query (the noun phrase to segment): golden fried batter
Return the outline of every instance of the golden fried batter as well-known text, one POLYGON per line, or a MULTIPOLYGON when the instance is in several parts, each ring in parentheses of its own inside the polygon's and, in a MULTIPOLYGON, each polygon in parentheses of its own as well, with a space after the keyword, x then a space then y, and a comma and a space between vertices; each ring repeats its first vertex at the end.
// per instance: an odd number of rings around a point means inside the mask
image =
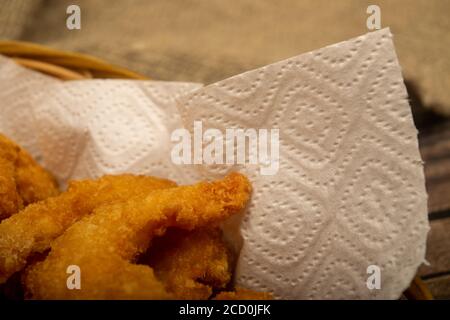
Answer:
POLYGON ((16 213, 25 206, 32 203, 46 199, 59 193, 56 181, 51 174, 41 167, 26 151, 4 136, 0 134, 0 220, 8 217, 16 213))
POLYGON ((15 173, 15 168, 14 163, 16 159, 16 155, 12 152, 5 152, 0 146, 0 221, 5 218, 10 216, 20 210, 23 206, 22 200, 16 188, 15 173))
POLYGON ((45 260, 32 266, 27 270, 24 283, 29 297, 36 299, 166 299, 173 296, 165 290, 164 284, 156 278, 151 266, 132 264, 137 256, 146 251, 152 239, 163 234, 169 226, 188 230, 215 225, 244 208, 250 196, 251 187, 246 177, 234 172, 222 180, 209 183, 204 182, 189 186, 157 190, 144 197, 135 198, 125 202, 99 207, 90 215, 73 224, 66 232, 52 243, 50 252, 45 260), (78 265, 81 270, 81 290, 68 290, 66 285, 67 275, 66 270, 69 265, 78 265))
POLYGON ((209 228, 190 231, 186 231, 178 229, 171 229, 163 236, 154 240, 151 247, 146 254, 144 262, 149 264, 154 270, 156 275, 164 284, 167 291, 173 294, 178 299, 209 299, 213 292, 219 290, 223 290, 231 279, 231 267, 229 263, 229 251, 225 245, 219 228, 209 228))
POLYGON ((82 217, 90 213, 98 206, 127 200, 133 197, 145 195, 156 189, 175 187, 175 183, 168 180, 144 176, 120 175, 118 176, 105 176, 97 180, 85 180, 72 182, 69 186, 68 191, 63 193, 58 196, 30 205, 23 210, 0 223, 0 283, 5 282, 13 273, 22 269, 26 264, 26 260, 31 254, 42 252, 50 247, 51 242, 65 231, 71 225, 82 217))
POLYGON ((40 201, 44 200, 50 197, 58 195, 60 193, 58 189, 56 181, 52 175, 36 163, 32 157, 21 148, 16 164, 16 187, 23 201, 24 206, 40 201))
POLYGON ((247 289, 241 288, 236 288, 236 291, 225 292, 225 291, 218 294, 214 299, 215 300, 269 300, 273 299, 272 295, 270 293, 264 292, 259 292, 247 289))

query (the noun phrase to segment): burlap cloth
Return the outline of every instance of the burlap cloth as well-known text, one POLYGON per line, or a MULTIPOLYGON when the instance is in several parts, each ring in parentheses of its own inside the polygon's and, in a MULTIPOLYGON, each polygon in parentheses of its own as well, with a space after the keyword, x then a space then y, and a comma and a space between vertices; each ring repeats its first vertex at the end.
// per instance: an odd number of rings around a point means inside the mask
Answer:
MULTIPOLYGON (((2 0, 0 10, 0 37, 33 41, 57 48, 84 52, 145 74, 155 79, 196 81, 208 83, 225 78, 234 74, 352 37, 366 32, 366 7, 374 1, 348 0, 335 1, 325 0, 304 1, 296 0, 243 0, 235 1, 213 0, 138 0, 116 1, 97 0, 93 1, 29 0, 2 0), (65 25, 67 5, 75 3, 82 8, 82 30, 69 31, 65 25)), ((375 1, 382 9, 382 26, 390 26, 395 36, 395 42, 405 77, 416 85, 426 105, 450 112, 450 62, 449 58, 450 38, 450 0, 397 0, 393 1, 375 1)))

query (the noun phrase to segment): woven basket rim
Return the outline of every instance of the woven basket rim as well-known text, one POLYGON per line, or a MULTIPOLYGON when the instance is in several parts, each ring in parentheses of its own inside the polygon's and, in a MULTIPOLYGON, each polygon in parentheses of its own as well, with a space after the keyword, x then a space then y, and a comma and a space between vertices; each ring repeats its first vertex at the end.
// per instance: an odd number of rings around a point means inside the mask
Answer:
POLYGON ((0 53, 13 59, 18 63, 28 68, 65 80, 75 80, 91 78, 101 78, 105 79, 112 78, 132 79, 141 80, 148 80, 149 78, 136 72, 109 63, 105 61, 86 54, 55 49, 43 45, 22 41, 8 40, 6 41, 0 41, 0 53))

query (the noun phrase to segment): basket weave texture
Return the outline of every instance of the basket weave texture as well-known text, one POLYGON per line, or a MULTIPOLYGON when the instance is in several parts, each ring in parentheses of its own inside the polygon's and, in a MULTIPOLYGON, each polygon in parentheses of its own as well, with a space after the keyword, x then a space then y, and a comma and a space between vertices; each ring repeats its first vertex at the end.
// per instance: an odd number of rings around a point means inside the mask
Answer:
POLYGON ((58 78, 64 80, 76 80, 94 78, 114 78, 137 79, 143 80, 148 78, 142 75, 117 66, 112 65, 99 59, 84 54, 62 51, 31 43, 16 41, 0 41, 0 53, 11 58, 21 65, 26 67, 58 78))

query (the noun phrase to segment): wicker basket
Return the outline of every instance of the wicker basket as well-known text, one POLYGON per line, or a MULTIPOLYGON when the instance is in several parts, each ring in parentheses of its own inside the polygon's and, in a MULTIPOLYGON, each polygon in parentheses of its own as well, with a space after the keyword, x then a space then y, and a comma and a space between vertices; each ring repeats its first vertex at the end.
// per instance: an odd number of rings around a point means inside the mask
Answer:
MULTIPOLYGON (((139 74, 120 67, 115 66, 96 58, 84 54, 68 52, 49 48, 44 46, 31 43, 15 41, 0 41, 0 53, 11 58, 21 65, 28 68, 56 77, 63 80, 75 80, 97 78, 120 78, 125 79, 148 80, 149 78, 139 74)), ((413 300, 431 300, 433 298, 430 292, 418 275, 413 280, 410 286, 404 293, 405 298, 413 300)))
POLYGON ((25 42, 13 41, 0 41, 0 54, 8 56, 15 60, 19 64, 26 67, 58 78, 64 80, 74 80, 94 78, 114 78, 137 79, 148 79, 147 77, 120 67, 114 66, 96 58, 84 54, 67 52, 48 48, 43 46, 25 42))

